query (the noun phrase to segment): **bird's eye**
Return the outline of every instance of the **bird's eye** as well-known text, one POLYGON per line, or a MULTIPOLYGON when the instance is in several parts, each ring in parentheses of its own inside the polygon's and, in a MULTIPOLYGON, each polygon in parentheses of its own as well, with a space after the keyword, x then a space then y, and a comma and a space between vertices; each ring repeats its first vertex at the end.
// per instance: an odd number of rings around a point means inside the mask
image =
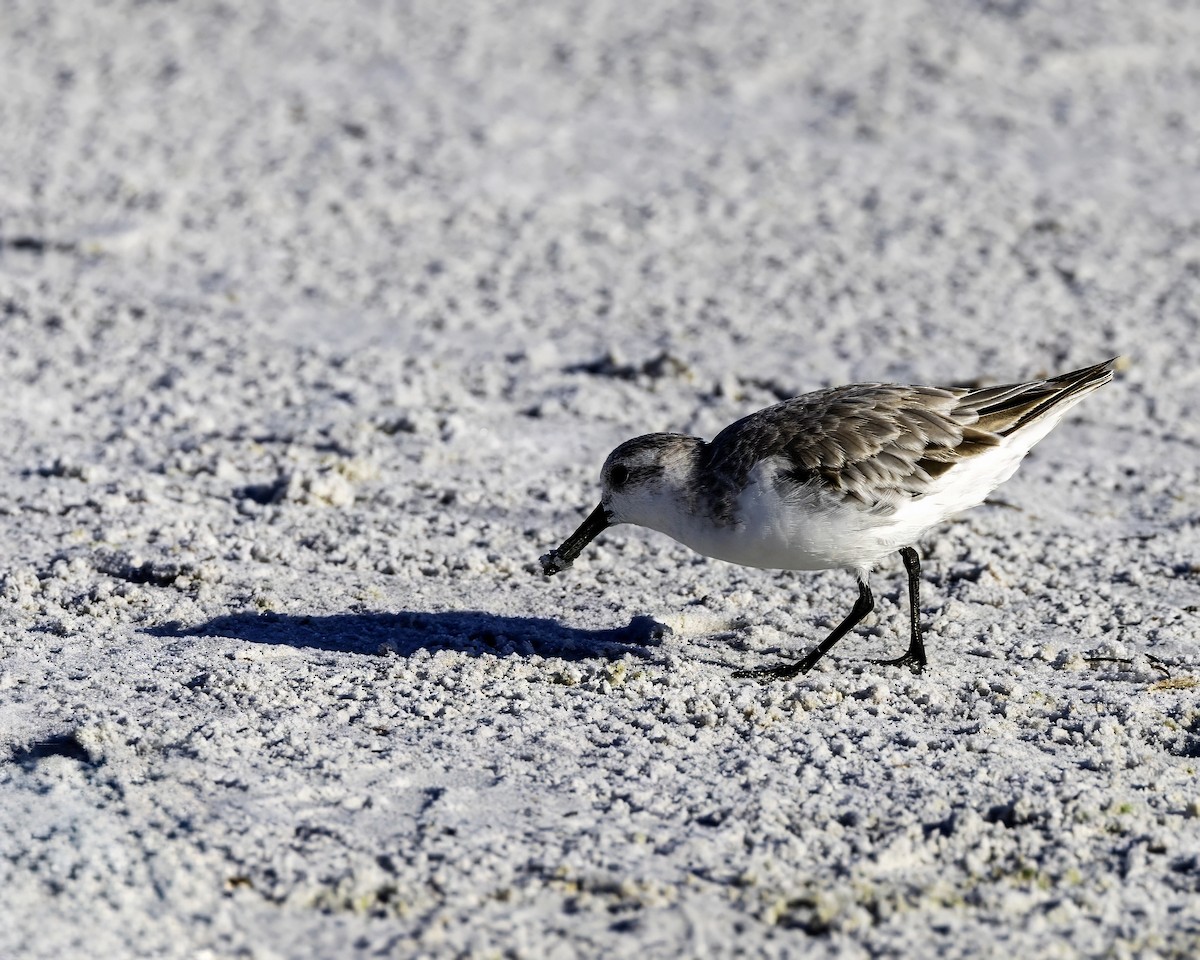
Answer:
POLYGON ((609 478, 612 486, 617 487, 623 486, 628 479, 629 473, 628 468, 622 464, 617 464, 611 469, 609 478))

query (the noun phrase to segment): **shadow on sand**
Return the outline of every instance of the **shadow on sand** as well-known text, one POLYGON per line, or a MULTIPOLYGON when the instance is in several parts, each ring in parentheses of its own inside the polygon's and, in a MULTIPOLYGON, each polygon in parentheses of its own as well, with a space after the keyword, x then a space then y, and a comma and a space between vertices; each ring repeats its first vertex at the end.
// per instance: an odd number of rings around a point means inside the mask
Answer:
POLYGON ((624 627, 594 631, 564 626, 551 619, 500 616, 478 611, 423 612, 409 611, 393 613, 353 613, 318 616, 244 612, 221 616, 191 627, 172 622, 150 628, 145 632, 160 637, 220 636, 257 643, 373 655, 392 653, 406 657, 421 649, 459 651, 472 656, 550 656, 569 660, 600 659, 616 660, 627 654, 649 659, 651 646, 657 646, 671 629, 648 616, 636 616, 624 627))

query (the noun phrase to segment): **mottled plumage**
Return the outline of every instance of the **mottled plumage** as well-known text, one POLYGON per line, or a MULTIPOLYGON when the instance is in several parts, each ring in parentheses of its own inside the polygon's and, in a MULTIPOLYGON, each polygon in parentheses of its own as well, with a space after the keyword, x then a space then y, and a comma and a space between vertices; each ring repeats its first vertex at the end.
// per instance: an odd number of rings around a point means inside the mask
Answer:
POLYGON ((899 661, 920 668, 926 662, 916 616, 919 565, 910 545, 935 524, 977 503, 1013 473, 1024 456, 1085 395, 1112 379, 1115 360, 1050 379, 976 389, 867 383, 822 390, 763 409, 723 429, 711 442, 676 434, 653 434, 626 441, 611 452, 602 470, 603 501, 565 544, 541 559, 547 576, 567 568, 586 544, 608 525, 627 521, 662 531, 706 555, 746 565, 788 569, 848 568, 859 577, 860 597, 852 613, 817 650, 798 664, 762 672, 765 677, 787 677, 806 670, 872 607, 867 575, 881 558, 899 549, 908 571, 913 604, 911 648, 899 661))

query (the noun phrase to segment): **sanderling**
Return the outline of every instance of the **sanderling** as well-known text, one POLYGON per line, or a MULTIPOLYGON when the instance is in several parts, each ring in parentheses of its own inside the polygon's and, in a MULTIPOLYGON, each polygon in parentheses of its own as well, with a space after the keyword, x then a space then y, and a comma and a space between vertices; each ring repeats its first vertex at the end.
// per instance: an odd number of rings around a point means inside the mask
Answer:
POLYGON ((611 452, 601 470, 602 502, 563 544, 539 559, 547 577, 567 569, 588 543, 609 526, 628 522, 660 531, 706 556, 752 567, 795 570, 845 568, 856 575, 859 594, 849 614, 819 645, 798 662, 733 674, 763 680, 792 678, 808 671, 874 607, 868 573, 889 553, 899 550, 908 576, 911 640, 905 654, 879 663, 908 666, 918 673, 926 664, 919 614, 919 559, 912 545, 934 525, 980 502, 1015 471, 1023 457, 1087 394, 1112 380, 1116 359, 1049 379, 975 389, 866 383, 821 390, 765 408, 726 427, 710 442, 686 435, 657 433, 628 440, 611 452))

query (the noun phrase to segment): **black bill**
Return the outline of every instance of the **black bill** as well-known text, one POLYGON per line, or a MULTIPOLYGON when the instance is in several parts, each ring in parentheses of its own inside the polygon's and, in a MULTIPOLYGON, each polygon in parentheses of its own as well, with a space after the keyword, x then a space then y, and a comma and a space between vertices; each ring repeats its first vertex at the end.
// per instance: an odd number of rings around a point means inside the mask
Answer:
POLYGON ((576 558, 589 543, 611 524, 610 516, 601 503, 584 521, 576 531, 557 548, 539 558, 544 575, 550 576, 568 569, 576 558))

